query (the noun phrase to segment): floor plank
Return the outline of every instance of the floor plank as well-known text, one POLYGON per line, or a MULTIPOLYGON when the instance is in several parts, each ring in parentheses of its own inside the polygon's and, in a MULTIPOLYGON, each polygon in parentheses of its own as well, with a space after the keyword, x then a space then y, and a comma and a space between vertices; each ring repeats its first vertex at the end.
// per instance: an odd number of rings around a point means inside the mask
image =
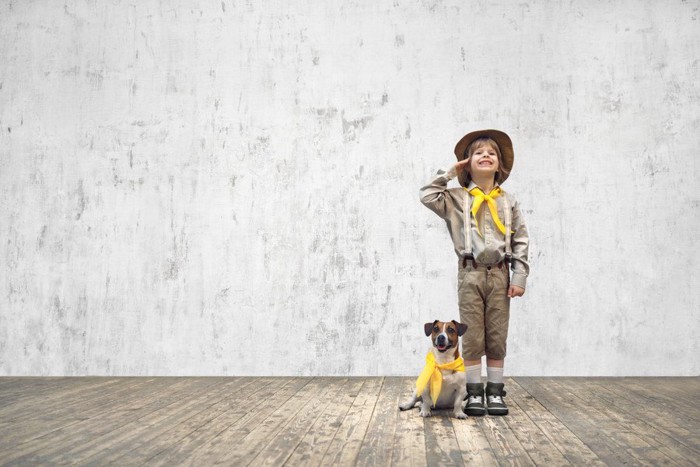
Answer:
POLYGON ((580 382, 562 378, 545 378, 531 379, 523 378, 519 380, 521 386, 526 381, 524 387, 581 439, 598 454, 603 461, 609 464, 632 462, 641 465, 660 465, 675 464, 670 459, 636 433, 610 415, 602 403, 590 394, 581 390, 580 382))
POLYGON ((231 465, 237 465, 243 463, 259 454, 282 429, 287 426, 298 413, 312 401, 319 397, 323 397, 332 387, 325 378, 315 378, 303 388, 277 408, 264 419, 260 420, 254 428, 244 436, 234 438, 236 449, 230 449, 217 459, 217 463, 231 465))
POLYGON ((211 434, 204 442, 199 444, 192 452, 187 462, 196 465, 212 465, 229 451, 234 450, 241 444, 243 439, 261 423, 306 387, 310 385, 312 378, 280 378, 266 385, 267 390, 251 397, 247 404, 242 404, 214 420, 208 430, 211 434))
POLYGON ((370 420, 375 408, 378 396, 384 381, 382 377, 372 377, 367 379, 348 412, 320 463, 324 465, 353 465, 356 461, 370 420))
POLYGON ((140 409, 135 411, 130 409, 130 404, 136 404, 140 408, 144 397, 148 400, 145 410, 150 410, 154 406, 162 408, 174 403, 176 405, 168 410, 172 414, 177 414, 195 400, 192 396, 194 392, 200 392, 218 382, 215 378, 205 380, 199 379, 185 380, 181 381, 189 391, 183 393, 179 393, 172 399, 167 398, 163 399, 155 396, 162 388, 155 387, 164 380, 151 380, 152 384, 135 391, 133 396, 121 398, 106 404, 99 408, 99 412, 92 411, 86 415, 87 418, 61 428, 44 436, 23 444, 14 450, 13 460, 19 463, 52 463, 58 458, 62 458, 65 454, 91 445, 104 434, 109 433, 138 415, 140 409), (183 404, 177 404, 184 398, 189 400, 183 404))
POLYGON ((700 458, 700 424, 696 401, 700 385, 700 378, 510 378, 505 381, 510 414, 504 417, 487 416, 453 419, 450 410, 434 410, 432 418, 421 418, 418 409, 399 411, 398 403, 411 395, 415 378, 401 377, 340 378, 334 377, 95 378, 31 378, 0 378, 0 465, 228 465, 351 466, 506 465, 697 465, 700 458))
POLYGON ((89 459, 104 461, 109 453, 123 453, 128 447, 128 455, 134 458, 147 459, 172 446, 180 444, 181 439, 218 414, 221 407, 225 407, 230 396, 250 386, 257 389, 256 380, 243 378, 229 378, 224 380, 218 380, 211 384, 190 393, 186 400, 180 398, 173 404, 164 406, 152 405, 149 409, 141 411, 140 416, 121 420, 121 423, 112 430, 83 444, 80 448, 63 453, 61 457, 74 462, 89 459))
POLYGON ((498 463, 502 465, 529 466, 535 465, 534 461, 530 458, 526 449, 520 442, 508 425, 506 417, 502 416, 485 416, 481 419, 485 427, 486 436, 490 443, 498 463))
POLYGON ((511 399, 523 412, 542 432, 547 438, 564 456, 569 463, 576 465, 598 466, 605 465, 603 461, 553 414, 548 410, 534 397, 526 391, 517 383, 517 379, 513 379, 507 390, 508 394, 506 400, 511 399))
POLYGON ((0 406, 0 418, 8 420, 19 420, 25 417, 34 417, 38 414, 35 410, 36 400, 42 400, 42 414, 47 414, 57 409, 67 411, 73 405, 83 403, 101 395, 114 396, 114 391, 120 388, 126 388, 134 384, 142 384, 145 379, 119 378, 86 379, 68 378, 62 378, 60 382, 56 380, 55 384, 41 385, 34 381, 28 382, 20 381, 13 395, 5 399, 0 406))
POLYGON ((361 466, 383 466, 391 464, 393 451, 387 447, 392 446, 395 436, 398 412, 399 397, 403 386, 401 378, 393 377, 386 377, 378 396, 375 410, 372 415, 359 452, 356 465, 361 466))
MULTIPOLYGON (((410 410, 398 411, 398 402, 394 408, 397 410, 397 422, 392 450, 391 465, 400 466, 409 466, 422 467, 427 466, 424 424, 417 408, 410 410)), ((402 382, 399 400, 402 402, 410 397, 414 391, 416 377, 405 378, 402 382)))
POLYGON ((700 392, 700 386, 696 378, 662 378, 652 384, 649 379, 639 378, 624 378, 624 382, 613 378, 606 378, 613 385, 622 385, 629 395, 636 395, 641 397, 658 408, 669 413, 674 413, 676 418, 682 419, 685 424, 691 421, 700 424, 700 405, 697 397, 700 392))
MULTIPOLYGON (((123 410, 130 401, 140 404, 144 397, 158 390, 158 385, 151 379, 145 377, 139 380, 133 379, 126 380, 121 384, 110 386, 116 388, 113 393, 102 389, 100 393, 101 397, 86 397, 84 405, 80 403, 80 395, 74 393, 73 400, 65 399, 65 408, 52 407, 44 411, 43 405, 39 411, 36 404, 31 408, 25 408, 23 417, 13 419, 13 423, 9 429, 0 431, 0 450, 12 447, 15 455, 22 451, 25 455, 34 450, 41 449, 42 445, 51 443, 60 445, 63 440, 71 438, 85 426, 89 424, 91 418, 102 417, 114 410, 123 410)), ((163 380, 164 383, 173 384, 174 380, 163 380)))
POLYGON ((333 378, 326 381, 317 395, 309 400, 302 408, 277 434, 256 456, 251 456, 251 464, 273 466, 282 465, 291 456, 315 422, 330 404, 334 403, 340 391, 348 379, 333 378))
MULTIPOLYGON (((140 387, 146 390, 152 389, 151 382, 144 377, 140 381, 131 379, 117 382, 118 384, 92 386, 88 383, 84 385, 82 381, 74 380, 73 385, 85 388, 92 388, 87 391, 67 391, 48 402, 44 394, 38 395, 37 399, 29 403, 25 400, 18 402, 16 410, 11 411, 11 416, 1 416, 0 419, 13 422, 5 428, 0 427, 0 450, 18 445, 39 437, 45 436, 59 429, 68 427, 90 417, 91 413, 102 413, 106 405, 118 398, 133 395, 136 388, 140 387), (41 410, 37 410, 36 400, 41 401, 41 410)), ((32 390, 27 390, 30 395, 32 390)))
MULTIPOLYGON (((226 396, 183 423, 174 426, 157 437, 147 436, 141 436, 138 441, 139 451, 135 457, 147 458, 150 465, 165 464, 174 465, 182 459, 192 459, 197 449, 222 430, 222 425, 228 426, 243 417, 250 407, 255 407, 262 398, 270 397, 283 388, 293 379, 269 378, 245 378, 237 387, 228 389, 226 396), (147 450, 142 449, 145 445, 147 450)), ((135 446, 134 439, 124 439, 121 447, 115 447, 116 453, 124 449, 124 445, 135 446)), ((106 459, 102 452, 98 456, 102 461, 106 459)))
POLYGON ((498 465, 496 454, 489 441, 484 428, 484 422, 483 417, 470 417, 459 422, 453 422, 453 427, 455 434, 461 453, 463 463, 468 466, 475 465, 498 465))
POLYGON ((315 466, 320 465, 323 458, 357 396, 365 382, 365 378, 351 378, 347 384, 343 385, 334 402, 328 405, 321 415, 314 423, 299 443, 294 451, 287 460, 285 466, 315 466))
POLYGON ((426 461, 429 466, 436 465, 462 465, 462 457, 450 416, 450 410, 432 410, 432 416, 423 418, 425 434, 426 454, 426 461))
POLYGON ((527 407, 527 401, 521 400, 524 391, 514 388, 519 387, 515 381, 506 379, 507 395, 504 399, 509 407, 509 416, 503 418, 507 425, 507 431, 512 432, 526 453, 536 465, 567 465, 569 462, 564 455, 545 433, 542 428, 530 418, 523 406, 527 407))
POLYGON ((638 403, 631 402, 628 394, 615 392, 613 385, 609 380, 601 380, 593 378, 578 382, 583 388, 600 399, 602 404, 606 405, 610 417, 637 433, 649 443, 653 445, 668 458, 683 465, 700 459, 700 423, 691 420, 686 424, 689 428, 680 427, 673 417, 669 420, 669 412, 663 412, 651 402, 637 399, 638 403))
POLYGON ((204 403, 209 402, 215 403, 225 398, 240 387, 256 386, 260 381, 255 378, 245 378, 237 379, 229 378, 230 385, 212 384, 203 386, 209 380, 197 380, 198 384, 194 387, 189 387, 185 391, 174 394, 166 404, 155 405, 141 412, 138 416, 109 434, 109 438, 100 450, 90 453, 89 461, 98 464, 131 464, 139 462, 157 454, 166 447, 159 445, 154 446, 153 441, 167 435, 170 430, 175 430, 181 423, 185 423, 193 417, 202 412, 204 403))

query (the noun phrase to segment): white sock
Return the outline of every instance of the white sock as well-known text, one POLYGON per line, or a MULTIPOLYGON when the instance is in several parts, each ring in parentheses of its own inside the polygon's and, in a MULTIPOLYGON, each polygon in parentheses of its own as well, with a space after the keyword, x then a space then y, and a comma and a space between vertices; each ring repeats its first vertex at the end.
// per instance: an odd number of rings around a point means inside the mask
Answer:
POLYGON ((481 383, 481 364, 476 364, 478 365, 469 366, 465 368, 466 372, 467 384, 477 383, 481 383))
POLYGON ((503 376, 504 372, 503 368, 493 367, 487 367, 487 381, 498 384, 503 383, 503 376))

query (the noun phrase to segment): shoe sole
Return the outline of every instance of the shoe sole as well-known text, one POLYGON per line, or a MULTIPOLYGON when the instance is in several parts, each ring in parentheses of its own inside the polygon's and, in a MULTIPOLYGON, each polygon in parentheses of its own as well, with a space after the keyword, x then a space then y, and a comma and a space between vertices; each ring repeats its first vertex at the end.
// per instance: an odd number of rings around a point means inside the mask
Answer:
POLYGON ((491 415, 503 416, 508 414, 508 409, 506 408, 489 408, 488 410, 488 414, 491 415))
POLYGON ((484 409, 473 408, 469 409, 470 408, 465 408, 465 413, 469 416, 482 416, 486 415, 487 411, 484 407, 484 409))

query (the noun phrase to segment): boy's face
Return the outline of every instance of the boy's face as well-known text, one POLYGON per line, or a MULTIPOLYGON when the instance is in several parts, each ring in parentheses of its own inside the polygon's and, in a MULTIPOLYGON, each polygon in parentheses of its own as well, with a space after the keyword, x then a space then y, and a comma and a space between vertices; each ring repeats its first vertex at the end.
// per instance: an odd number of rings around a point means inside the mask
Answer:
POLYGON ((499 166, 497 151, 489 143, 485 143, 475 149, 471 157, 470 169, 472 176, 490 176, 494 178, 499 166))

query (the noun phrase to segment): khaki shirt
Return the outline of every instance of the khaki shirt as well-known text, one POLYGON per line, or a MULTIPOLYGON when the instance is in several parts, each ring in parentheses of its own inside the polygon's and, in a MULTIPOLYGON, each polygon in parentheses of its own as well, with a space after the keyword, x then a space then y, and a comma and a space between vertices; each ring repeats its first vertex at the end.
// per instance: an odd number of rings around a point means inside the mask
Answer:
MULTIPOLYGON (((464 228, 464 198, 470 194, 462 187, 447 189, 448 182, 457 176, 454 166, 447 170, 441 169, 430 183, 420 189, 420 199, 422 203, 445 220, 454 245, 454 249, 460 260, 466 254, 464 228)), ((505 236, 499 231, 492 218, 487 203, 483 203, 477 214, 479 227, 481 234, 477 231, 476 224, 468 212, 471 229, 472 253, 478 264, 493 265, 505 259, 505 236)), ((496 200, 500 220, 505 224, 503 196, 507 196, 509 205, 512 211, 511 239, 512 257, 512 275, 511 284, 525 288, 527 277, 529 273, 528 254, 529 239, 527 229, 519 209, 519 205, 514 196, 504 191, 496 200)), ((470 180, 469 189, 478 186, 470 180)))

